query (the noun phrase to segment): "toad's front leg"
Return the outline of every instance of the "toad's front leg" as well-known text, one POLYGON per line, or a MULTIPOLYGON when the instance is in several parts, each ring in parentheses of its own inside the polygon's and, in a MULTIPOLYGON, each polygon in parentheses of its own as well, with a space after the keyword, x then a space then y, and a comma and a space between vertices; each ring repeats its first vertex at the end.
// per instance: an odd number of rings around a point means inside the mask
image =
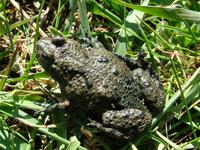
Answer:
POLYGON ((144 70, 140 68, 136 68, 138 69, 133 70, 133 76, 136 82, 140 85, 143 96, 143 98, 145 102, 145 104, 150 111, 155 115, 160 111, 164 104, 164 92, 163 87, 161 83, 157 77, 149 72, 148 70, 144 70))

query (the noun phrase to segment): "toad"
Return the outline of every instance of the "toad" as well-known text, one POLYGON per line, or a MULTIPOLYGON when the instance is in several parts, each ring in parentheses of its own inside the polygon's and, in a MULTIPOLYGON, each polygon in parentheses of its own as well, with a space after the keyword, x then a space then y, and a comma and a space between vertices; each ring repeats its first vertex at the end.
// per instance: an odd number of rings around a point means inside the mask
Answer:
POLYGON ((56 81, 58 82, 63 96, 69 100, 71 106, 84 112, 87 114, 90 121, 87 125, 94 127, 100 131, 114 138, 129 139, 146 130, 149 126, 152 120, 152 118, 162 107, 164 103, 163 89, 159 80, 155 74, 151 73, 150 69, 138 65, 131 65, 131 62, 124 59, 100 46, 87 46, 87 44, 82 44, 78 41, 73 39, 66 39, 59 37, 40 39, 37 44, 36 52, 38 60, 47 73, 56 81))

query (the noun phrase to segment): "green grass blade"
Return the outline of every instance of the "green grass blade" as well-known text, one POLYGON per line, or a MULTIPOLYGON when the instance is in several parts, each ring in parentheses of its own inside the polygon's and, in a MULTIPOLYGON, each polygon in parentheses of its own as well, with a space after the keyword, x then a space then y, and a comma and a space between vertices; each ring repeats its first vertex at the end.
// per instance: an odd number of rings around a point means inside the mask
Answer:
POLYGON ((59 26, 62 15, 61 14, 64 9, 67 2, 68 1, 62 2, 64 1, 60 0, 58 2, 58 6, 57 10, 59 11, 57 11, 53 21, 53 25, 54 24, 56 25, 53 27, 58 28, 59 26))
POLYGON ((26 149, 28 145, 27 141, 26 141, 21 138, 15 135, 17 134, 15 132, 11 132, 8 130, 11 130, 4 122, 1 118, 0 121, 0 142, 1 140, 0 145, 0 149, 2 150, 6 150, 15 149, 16 146, 19 149, 26 149))
MULTIPOLYGON (((144 13, 140 11, 134 10, 132 11, 131 11, 125 19, 124 23, 121 28, 120 31, 117 42, 116 41, 115 53, 120 54, 118 55, 125 56, 127 53, 127 51, 131 51, 131 46, 134 39, 134 37, 136 37, 141 40, 143 39, 140 36, 141 32, 140 31, 139 23, 140 24, 142 19, 144 15, 144 13)), ((146 0, 140 5, 148 5, 149 1, 150 0, 146 0)))
MULTIPOLYGON (((32 21, 38 17, 37 14, 36 16, 30 17, 30 18, 18 21, 10 25, 10 29, 11 31, 16 28, 21 26, 31 21, 32 21)), ((7 32, 6 30, 1 30, 0 28, 0 36, 1 36, 7 32)))
POLYGON ((81 23, 81 28, 82 34, 80 34, 84 37, 91 36, 90 26, 89 23, 87 15, 86 1, 84 0, 78 0, 77 3, 78 5, 79 15, 81 23))
MULTIPOLYGON (((178 98, 180 98, 181 95, 181 91, 179 89, 168 101, 168 102, 165 106, 161 113, 155 118, 153 119, 152 124, 152 125, 150 126, 155 127, 155 126, 162 118, 166 118, 163 116, 166 115, 169 111, 170 113, 170 110, 171 106, 175 103, 178 98)), ((190 87, 190 86, 194 86, 197 85, 200 90, 200 67, 199 67, 187 82, 182 86, 182 90, 184 91, 190 87)), ((187 101, 188 104, 191 100, 192 100, 194 99, 190 99, 190 101, 185 100, 187 101)), ((192 97, 196 99, 196 96, 192 97)), ((199 97, 197 98, 200 98, 200 95, 198 95, 199 97)), ((186 98, 187 100, 187 96, 186 94, 186 98)))
MULTIPOLYGON (((11 117, 13 117, 18 120, 31 127, 36 127, 37 130, 45 134, 58 141, 63 143, 64 144, 69 145, 70 143, 71 142, 67 140, 50 131, 49 128, 41 127, 39 126, 43 126, 40 122, 26 113, 20 110, 21 109, 16 109, 12 106, 1 106, 0 112, 11 117)), ((83 147, 79 146, 79 149, 82 150, 87 150, 83 147)))
POLYGON ((73 137, 71 137, 70 140, 70 144, 68 145, 66 150, 77 150, 77 149, 80 145, 80 143, 75 136, 73 137))
POLYGON ((121 19, 116 15, 112 13, 112 12, 105 8, 94 0, 89 0, 93 6, 92 5, 92 9, 91 11, 95 14, 97 14, 108 19, 115 24, 120 27, 121 27, 122 23, 123 23, 121 19))
POLYGON ((130 4, 125 2, 121 0, 115 0, 116 3, 132 9, 137 9, 135 10, 141 11, 148 14, 164 18, 172 20, 180 21, 187 20, 185 21, 190 21, 196 23, 200 23, 200 12, 189 10, 187 9, 177 8, 154 6, 142 6, 130 4))
POLYGON ((69 5, 70 3, 69 9, 70 7, 70 13, 68 19, 67 17, 66 23, 63 30, 63 34, 66 35, 70 34, 71 32, 72 25, 75 17, 74 14, 76 10, 77 6, 77 5, 76 1, 72 0, 69 0, 69 5))
POLYGON ((183 148, 182 148, 167 138, 160 133, 161 132, 156 131, 157 135, 163 140, 175 149, 178 150, 183 150, 183 148))

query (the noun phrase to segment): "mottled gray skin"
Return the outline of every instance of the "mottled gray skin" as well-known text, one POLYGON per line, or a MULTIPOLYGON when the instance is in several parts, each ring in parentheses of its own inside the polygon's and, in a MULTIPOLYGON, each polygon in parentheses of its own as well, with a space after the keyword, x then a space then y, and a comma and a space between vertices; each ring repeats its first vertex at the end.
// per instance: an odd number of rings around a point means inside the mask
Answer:
POLYGON ((43 67, 50 75, 55 80, 59 83, 61 92, 66 98, 70 100, 70 104, 76 109, 80 109, 86 113, 90 119, 90 123, 88 125, 95 127, 101 131, 115 138, 129 139, 137 135, 148 128, 152 120, 152 115, 154 115, 160 110, 163 105, 163 91, 159 81, 154 76, 150 74, 148 69, 136 68, 131 70, 125 63, 124 61, 111 52, 103 48, 97 47, 93 48, 82 45, 79 42, 72 39, 65 40, 59 36, 54 38, 48 38, 38 41, 36 53, 39 61, 43 67))

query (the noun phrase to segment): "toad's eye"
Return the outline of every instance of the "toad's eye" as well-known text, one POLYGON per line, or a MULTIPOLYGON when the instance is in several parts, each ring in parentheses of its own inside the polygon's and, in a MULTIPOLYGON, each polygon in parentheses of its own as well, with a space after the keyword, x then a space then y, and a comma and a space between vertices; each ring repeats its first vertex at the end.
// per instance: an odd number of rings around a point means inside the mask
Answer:
POLYGON ((66 42, 64 38, 59 36, 55 36, 57 37, 52 38, 52 42, 51 40, 52 44, 53 44, 57 47, 62 47, 66 42))

